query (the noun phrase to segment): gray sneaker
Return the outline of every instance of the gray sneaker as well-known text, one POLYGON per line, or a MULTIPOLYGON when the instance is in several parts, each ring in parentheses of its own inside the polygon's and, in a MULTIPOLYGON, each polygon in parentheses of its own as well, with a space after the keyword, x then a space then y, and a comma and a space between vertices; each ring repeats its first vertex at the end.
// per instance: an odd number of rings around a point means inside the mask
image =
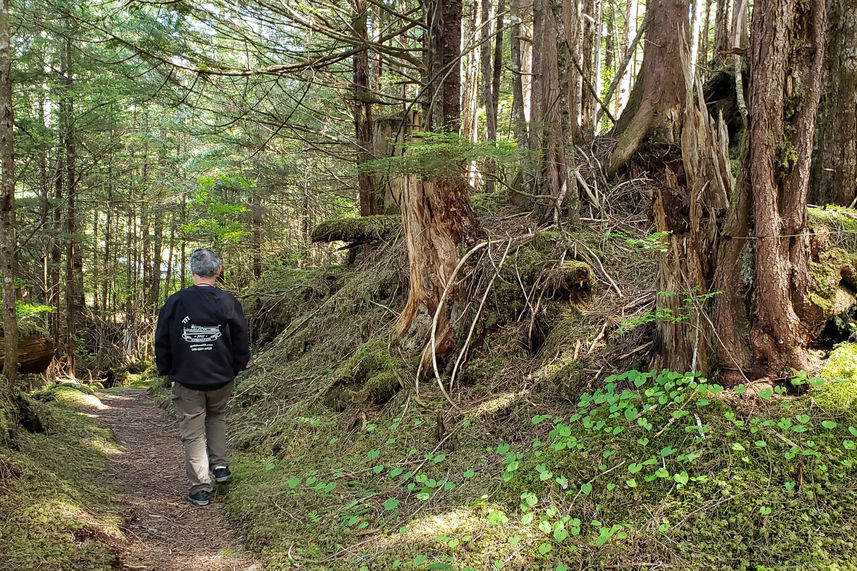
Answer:
POLYGON ((198 490, 195 492, 193 492, 188 495, 188 500, 193 504, 201 507, 209 505, 210 501, 211 493, 206 490, 198 490))
POLYGON ((228 467, 222 466, 218 466, 213 469, 215 481, 219 483, 226 483, 232 481, 232 475, 228 467))

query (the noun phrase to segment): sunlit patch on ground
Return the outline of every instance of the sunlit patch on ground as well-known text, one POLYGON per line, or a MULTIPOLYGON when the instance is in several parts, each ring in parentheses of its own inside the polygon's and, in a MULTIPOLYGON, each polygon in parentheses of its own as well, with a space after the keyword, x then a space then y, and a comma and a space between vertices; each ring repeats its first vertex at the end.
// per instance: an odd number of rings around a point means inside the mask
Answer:
POLYGON ((104 410, 106 407, 96 395, 81 390, 81 385, 73 382, 61 382, 59 386, 54 389, 55 398, 59 401, 65 404, 93 408, 97 410, 104 410))

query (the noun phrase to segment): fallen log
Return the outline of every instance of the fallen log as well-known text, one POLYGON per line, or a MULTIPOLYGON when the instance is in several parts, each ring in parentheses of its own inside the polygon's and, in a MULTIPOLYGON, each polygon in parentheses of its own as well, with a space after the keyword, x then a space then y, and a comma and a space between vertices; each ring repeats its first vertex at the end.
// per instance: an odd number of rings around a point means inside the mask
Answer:
MULTIPOLYGON (((23 335, 19 338, 18 359, 18 371, 23 374, 37 373, 41 373, 45 371, 50 363, 54 355, 54 344, 41 333, 37 332, 27 335, 23 335)), ((4 361, 3 355, 0 353, 0 368, 2 368, 4 361)), ((4 338, 0 337, 0 344, 1 346, 4 338)))
POLYGON ((401 217, 397 215, 375 215, 356 218, 345 218, 330 220, 321 223, 312 231, 311 238, 312 243, 342 241, 348 243, 348 247, 380 241, 385 241, 395 238, 401 230, 401 217))

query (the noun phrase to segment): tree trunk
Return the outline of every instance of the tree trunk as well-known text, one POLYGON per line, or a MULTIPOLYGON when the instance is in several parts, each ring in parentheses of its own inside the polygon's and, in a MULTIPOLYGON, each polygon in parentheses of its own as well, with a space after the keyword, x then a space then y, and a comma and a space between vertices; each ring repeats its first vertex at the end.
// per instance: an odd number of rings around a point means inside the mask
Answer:
POLYGON ((748 275, 748 268, 751 264, 752 252, 751 240, 745 239, 751 233, 752 196, 747 166, 748 144, 744 137, 741 153, 741 166, 729 202, 729 208, 721 230, 721 236, 714 279, 714 290, 722 292, 714 298, 713 320, 717 333, 717 362, 725 385, 734 386, 750 379, 746 376, 754 363, 749 341, 752 313, 748 292, 748 281, 753 278, 748 275))
MULTIPOLYGON (((574 229, 580 226, 580 204, 577 181, 574 171, 575 146, 580 136, 580 111, 579 104, 580 76, 572 60, 576 52, 578 23, 577 6, 569 0, 553 0, 553 12, 561 15, 558 21, 557 48, 559 92, 558 108, 563 136, 563 144, 565 168, 563 186, 560 191, 564 196, 567 207, 569 225, 574 229)), ((554 211, 555 223, 559 223, 560 209, 562 205, 558 203, 554 211)))
MULTIPOLYGON (((463 72, 461 91, 461 102, 460 137, 474 144, 479 140, 478 119, 480 88, 480 61, 477 49, 470 49, 467 53, 462 52, 462 56, 460 68, 463 72)), ((465 20, 467 28, 466 38, 470 38, 469 43, 487 45, 490 49, 490 44, 484 43, 487 35, 487 28, 483 24, 478 0, 469 0, 466 12, 470 15, 465 20)), ((471 161, 466 165, 466 176, 469 186, 473 189, 478 188, 481 177, 475 161, 471 161)))
POLYGON ((687 45, 689 41, 688 0, 655 0, 647 6, 649 22, 642 66, 626 107, 616 124, 613 132, 618 138, 617 145, 610 157, 607 173, 612 176, 628 161, 639 146, 647 137, 655 135, 674 141, 683 108, 685 96, 684 76, 682 72, 679 51, 682 44, 687 45))
MULTIPOLYGON (((186 241, 184 231, 183 229, 182 232, 180 242, 181 242, 180 257, 180 288, 183 289, 186 287, 187 273, 187 269, 186 241)), ((183 193, 182 197, 181 214, 181 229, 187 224, 187 210, 186 197, 183 193)))
MULTIPOLYGON (((252 189, 251 218, 252 251, 253 259, 253 277, 258 280, 262 273, 262 246, 263 212, 259 189, 256 187, 252 189)), ((170 257, 172 257, 174 228, 174 225, 170 236, 170 257)), ((170 288, 169 277, 169 272, 168 274, 167 287, 170 288)))
POLYGON ((816 136, 818 141, 813 159, 811 202, 819 204, 851 205, 857 197, 857 0, 828 0, 828 33, 826 42, 825 79, 821 98, 816 136))
POLYGON ((696 71, 699 58, 700 38, 702 31, 702 26, 705 21, 703 13, 705 9, 706 4, 705 0, 692 0, 691 5, 692 10, 691 23, 691 41, 690 45, 691 51, 690 57, 691 77, 695 82, 696 79, 696 71))
POLYGON ((524 112, 525 106, 524 98, 522 38, 521 13, 521 0, 510 0, 510 5, 512 24, 510 31, 510 60, 512 75, 513 98, 512 105, 512 130, 520 150, 526 150, 528 138, 527 125, 524 112))
POLYGON ((3 281, 2 296, 3 303, 4 359, 3 372, 10 392, 14 389, 17 376, 18 348, 18 330, 17 326, 15 278, 16 274, 15 182, 14 134, 11 65, 12 49, 8 7, 8 0, 0 0, 0 168, 2 168, 2 179, 0 183, 0 260, 3 281))
POLYGON ((75 134, 74 125, 74 103, 71 92, 73 87, 72 48, 70 39, 66 39, 63 47, 61 81, 63 88, 63 95, 60 102, 60 114, 65 117, 64 147, 65 163, 65 171, 61 176, 65 179, 66 201, 67 205, 65 231, 67 239, 66 246, 66 343, 69 374, 75 375, 75 351, 77 347, 76 335, 78 312, 83 310, 82 261, 82 253, 78 245, 77 179, 75 134))
MULTIPOLYGON (((355 54, 353 60, 354 103, 353 111, 356 135, 359 199, 360 215, 365 216, 378 214, 378 209, 374 177, 371 172, 360 167, 373 158, 373 135, 374 121, 372 111, 372 102, 373 98, 370 86, 369 49, 362 49, 355 54)), ((352 6, 354 11, 353 28, 356 42, 360 45, 367 45, 368 39, 367 23, 369 14, 366 0, 352 0, 352 6)))
POLYGON ((529 149, 538 152, 535 183, 532 194, 550 197, 549 202, 541 204, 542 220, 558 219, 566 191, 565 136, 563 132, 563 122, 560 112, 560 91, 558 49, 559 29, 550 0, 534 0, 533 7, 534 18, 533 23, 533 73, 534 77, 531 118, 534 127, 530 129, 529 149))
MULTIPOLYGON (((477 233, 477 221, 469 200, 469 189, 462 178, 456 181, 439 178, 432 181, 418 181, 414 188, 406 187, 402 203, 402 222, 408 253, 410 273, 410 287, 407 302, 395 326, 395 331, 399 337, 415 338, 418 343, 423 342, 446 285, 459 259, 459 245, 477 233)), ((454 347, 455 341, 448 314, 446 311, 439 319, 437 328, 435 352, 440 360, 454 347)), ((427 346, 423 356, 423 373, 430 374, 431 348, 427 346)), ((456 296, 454 288, 449 295, 456 296)))
POLYGON ((153 210, 152 222, 153 226, 153 241, 150 276, 149 287, 149 304, 147 308, 150 315, 154 315, 158 308, 160 298, 163 242, 164 222, 164 211, 162 207, 165 198, 159 187, 155 200, 157 205, 153 210))
MULTIPOLYGON (((682 371, 701 371, 704 376, 708 374, 711 350, 716 343, 706 321, 712 295, 720 236, 718 222, 725 211, 734 183, 731 175, 728 148, 728 132, 724 123, 713 124, 699 88, 696 99, 692 90, 688 90, 681 136, 681 142, 685 184, 680 184, 678 174, 667 170, 667 183, 656 191, 653 206, 656 230, 669 233, 664 237, 666 248, 660 255, 657 289, 656 307, 658 314, 665 317, 657 322, 655 348, 658 355, 653 367, 682 371)), ((691 63, 686 60, 685 71, 690 87, 691 63)))
MULTIPOLYGON (((594 76, 593 63, 595 59, 595 53, 598 46, 596 38, 601 34, 598 28, 597 11, 601 0, 582 0, 584 16, 580 20, 582 26, 581 37, 581 47, 580 58, 582 81, 593 84, 594 76)), ((590 134, 594 132, 594 116, 598 109, 591 92, 582 88, 581 99, 581 129, 583 133, 590 134)))
MULTIPOLYGON (((469 188, 463 178, 463 164, 460 172, 447 174, 406 187, 402 199, 402 219, 410 270, 410 287, 407 302, 395 326, 396 335, 410 346, 423 343, 448 281, 459 261, 459 246, 476 235, 478 223, 469 200, 469 188)), ((442 95, 444 114, 442 122, 445 126, 457 125, 457 104, 460 85, 460 75, 454 71, 458 69, 460 37, 461 7, 460 1, 443 5, 443 26, 430 29, 434 33, 443 33, 443 42, 438 42, 430 35, 427 41, 429 45, 442 45, 444 49, 443 62, 454 62, 455 69, 450 68, 437 92, 428 96, 442 95), (451 101, 454 92, 455 102, 451 101)), ((428 364, 433 352, 442 360, 454 346, 455 342, 448 310, 438 317, 434 348, 427 344, 422 353, 423 373, 428 375, 432 369, 428 364)), ((461 295, 458 288, 451 288, 448 294, 453 302, 461 295)), ((455 307, 456 303, 448 303, 446 308, 455 307)))
POLYGON ((605 39, 604 28, 604 2, 601 0, 594 0, 595 21, 593 27, 592 56, 592 63, 591 82, 594 93, 586 99, 590 102, 590 109, 585 117, 589 127, 587 133, 593 136, 597 131, 598 127, 596 118, 597 114, 600 109, 599 101, 601 97, 601 89, 603 65, 602 51, 601 46, 605 39))
POLYGON ((713 49, 715 59, 720 52, 729 49, 732 43, 732 36, 731 13, 734 0, 718 0, 715 21, 715 25, 713 49))
MULTIPOLYGON (((623 62, 628 56, 628 51, 635 48, 630 44, 637 33, 637 0, 626 0, 626 8, 622 39, 622 56, 623 62)), ((629 69, 622 69, 618 72, 622 74, 617 84, 615 104, 615 114, 618 115, 622 112, 627 103, 631 87, 632 75, 629 69)))
MULTIPOLYGON (((176 235, 176 217, 175 212, 171 212, 170 219, 170 229, 168 243, 168 248, 163 298, 160 304, 166 303, 166 301, 173 291, 172 282, 173 284, 173 268, 175 255, 176 235)), ((254 272, 255 270, 255 259, 254 261, 254 272)))
POLYGON ((486 140, 496 140, 496 111, 494 107, 493 87, 492 45, 487 40, 491 33, 491 0, 481 0, 481 18, 484 40, 480 46, 481 89, 482 103, 485 109, 486 140))
POLYGON ((442 84, 443 118, 443 127, 452 133, 458 133, 460 126, 461 107, 460 96, 461 79, 460 68, 462 8, 463 8, 462 0, 441 0, 441 34, 443 79, 442 84))
MULTIPOLYGON (((502 18, 500 14, 503 9, 502 1, 498 3, 493 52, 494 61, 492 66, 492 45, 487 41, 487 37, 491 32, 491 0, 481 0, 481 7, 483 27, 486 40, 482 44, 480 53, 482 76, 482 98, 485 111, 486 135, 488 141, 497 141, 497 108, 499 100, 499 76, 502 70, 502 18)), ((494 165, 489 163, 484 166, 485 191, 489 193, 494 191, 494 165)))
POLYGON ((757 362, 767 374, 778 377, 790 366, 801 371, 809 366, 807 350, 811 332, 801 318, 804 312, 809 284, 809 235, 805 224, 810 162, 824 57, 826 16, 826 1, 803 3, 798 0, 757 0, 753 12, 751 43, 751 73, 748 105, 750 114, 750 141, 749 170, 753 196, 755 251, 755 303, 756 319, 751 330, 751 341, 757 362))

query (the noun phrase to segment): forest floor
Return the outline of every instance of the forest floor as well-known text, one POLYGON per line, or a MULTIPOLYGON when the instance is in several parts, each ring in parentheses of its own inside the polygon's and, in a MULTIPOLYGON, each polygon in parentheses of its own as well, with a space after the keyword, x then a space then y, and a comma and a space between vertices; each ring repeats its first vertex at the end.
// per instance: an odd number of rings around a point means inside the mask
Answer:
POLYGON ((144 569, 171 570, 175 569, 248 570, 262 568, 254 556, 243 549, 241 532, 226 518, 216 492, 211 504, 203 508, 192 506, 186 498, 183 452, 175 422, 166 412, 149 399, 145 391, 137 389, 125 389, 120 392, 103 393, 99 396, 105 406, 89 414, 107 425, 124 452, 113 458, 111 467, 118 484, 119 505, 128 542, 120 556, 122 569, 144 569))

